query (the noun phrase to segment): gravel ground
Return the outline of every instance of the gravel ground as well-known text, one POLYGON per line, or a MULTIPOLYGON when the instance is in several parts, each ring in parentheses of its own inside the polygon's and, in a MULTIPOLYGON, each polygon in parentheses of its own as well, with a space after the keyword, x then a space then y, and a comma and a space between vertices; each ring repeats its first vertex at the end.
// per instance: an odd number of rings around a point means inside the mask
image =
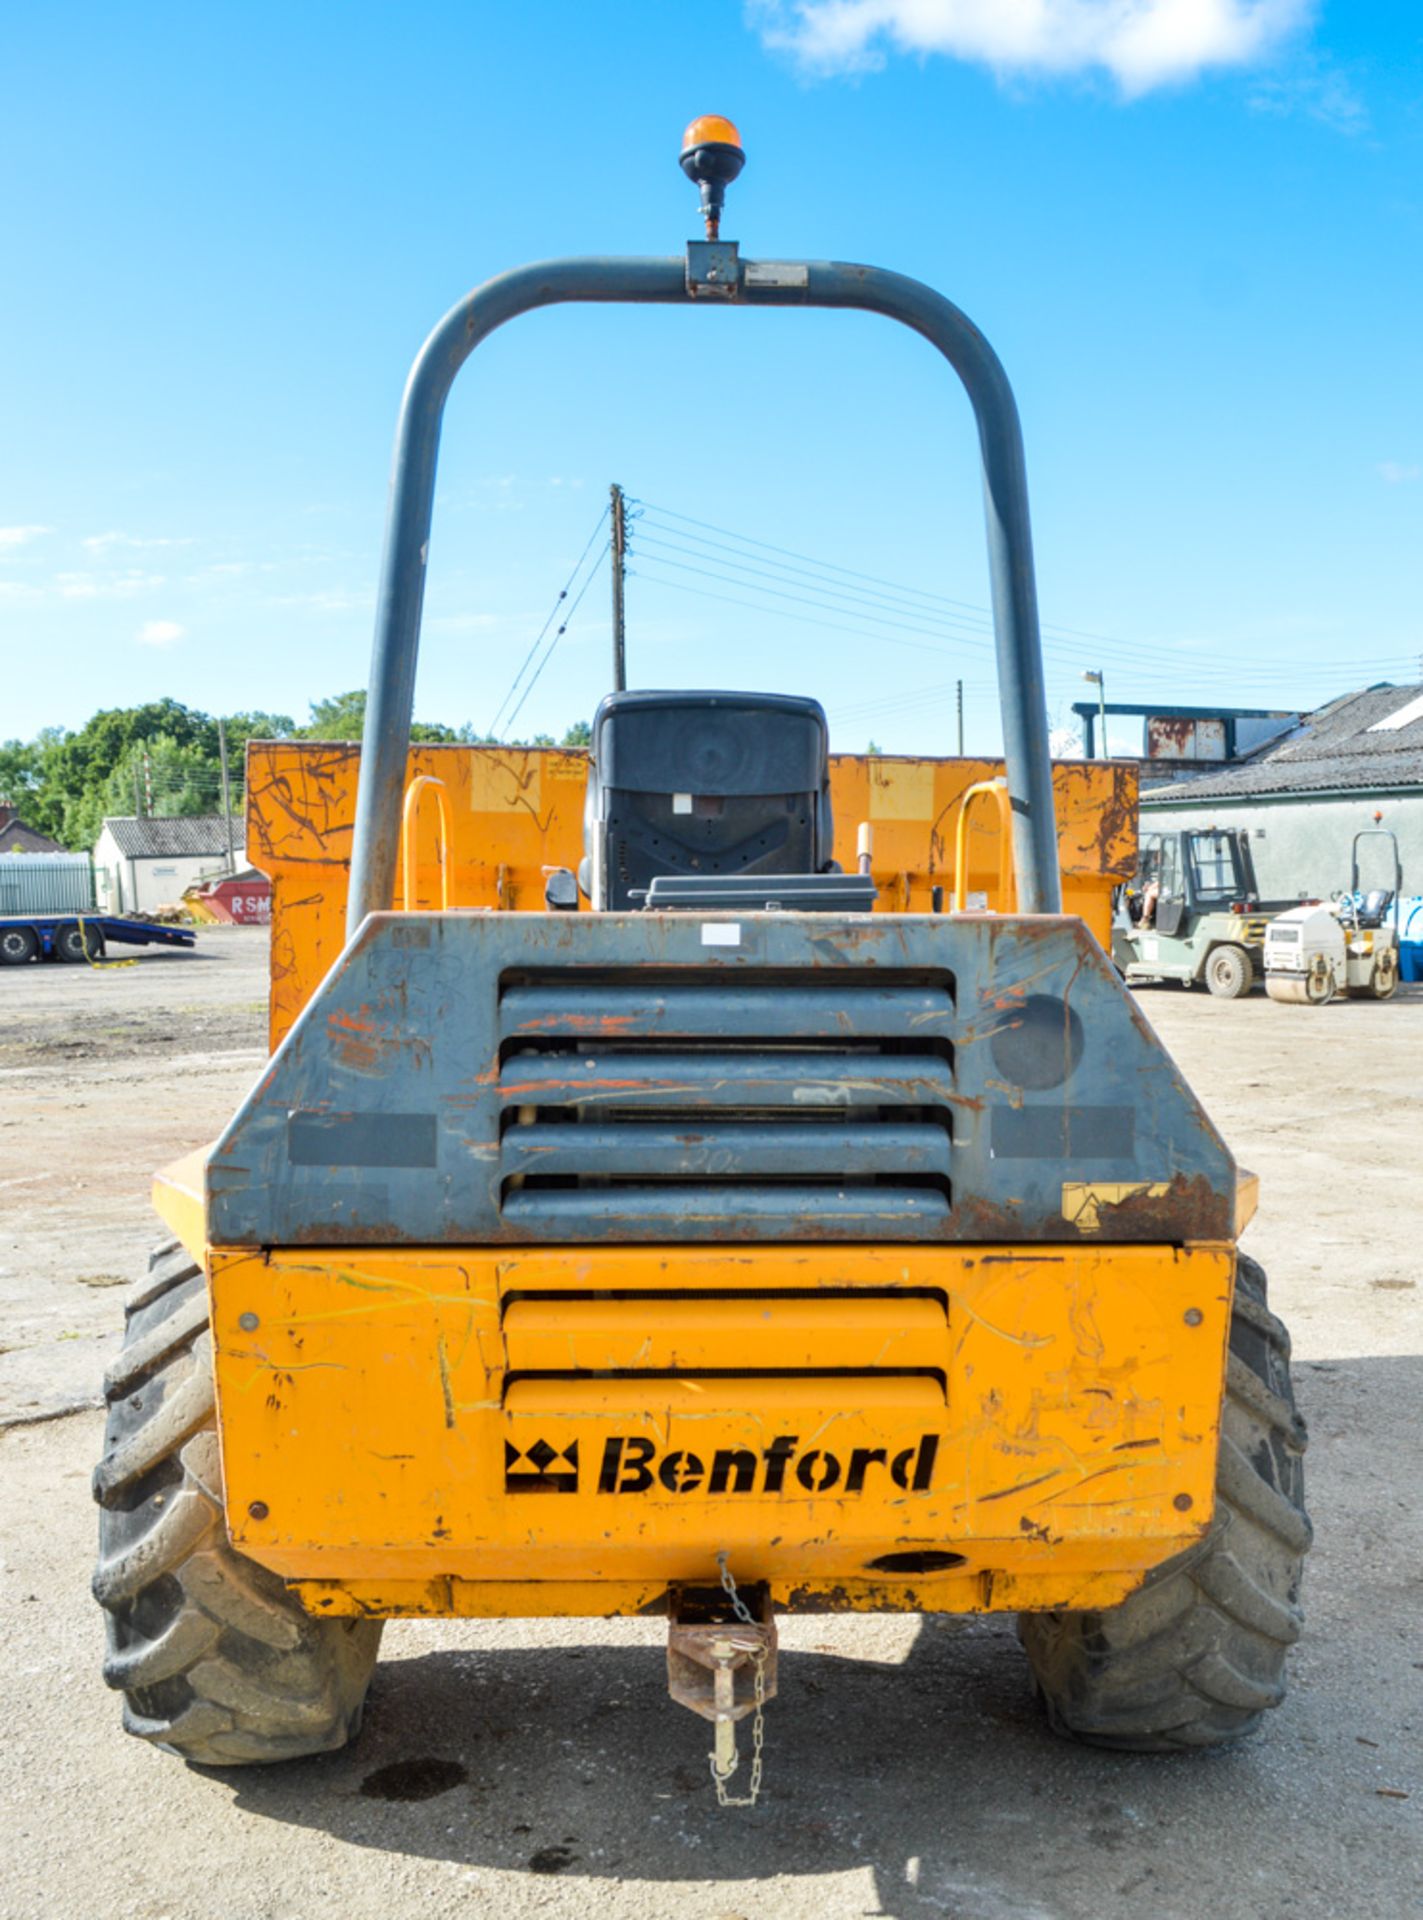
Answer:
POLYGON ((8 1655, 0 1666, 0 1916, 128 1920, 404 1920, 405 1915, 588 1915, 627 1920, 847 1920, 858 1915, 1010 1920, 1387 1920, 1420 1913, 1423 1710, 1419 1507, 1423 1349, 1417 1257, 1423 1219, 1415 1137, 1423 994, 1315 1011, 1156 990, 1140 1000, 1245 1163, 1263 1174, 1262 1210, 1245 1243, 1271 1269, 1274 1301, 1295 1330, 1299 1396, 1312 1428, 1309 1499, 1318 1531, 1290 1697, 1262 1738, 1230 1754, 1160 1760, 1099 1754, 1054 1740, 1035 1711, 1010 1624, 881 1617, 793 1620, 784 1628, 781 1691, 768 1720, 766 1799, 753 1813, 717 1813, 706 1776, 704 1727, 666 1702, 659 1626, 627 1622, 397 1623, 389 1627, 363 1736, 348 1753, 274 1770, 202 1774, 125 1738, 99 1674, 101 1621, 86 1592, 95 1531, 87 1479, 101 1441, 94 1385, 115 1339, 120 1295, 154 1233, 146 1195, 150 1170, 216 1133, 262 1060, 265 935, 204 933, 196 955, 152 955, 121 971, 36 967, 0 977, 7 1020, 0 1034, 0 1248, 5 1304, 0 1346, 0 1612, 8 1655))

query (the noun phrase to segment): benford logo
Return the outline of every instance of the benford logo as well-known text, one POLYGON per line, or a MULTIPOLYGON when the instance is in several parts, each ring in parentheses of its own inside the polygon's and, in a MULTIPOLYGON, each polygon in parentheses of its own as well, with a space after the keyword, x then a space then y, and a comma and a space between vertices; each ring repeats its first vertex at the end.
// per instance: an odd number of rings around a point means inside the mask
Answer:
POLYGON ((611 1436, 604 1443, 597 1490, 606 1494, 645 1494, 657 1487, 674 1494, 807 1495, 838 1493, 855 1496, 882 1477, 903 1491, 924 1492, 931 1488, 940 1436, 929 1432, 912 1445, 891 1453, 888 1448, 855 1447, 844 1457, 818 1446, 802 1451, 799 1435, 778 1435, 761 1451, 745 1447, 720 1447, 706 1456, 682 1448, 661 1452, 647 1436, 611 1436))

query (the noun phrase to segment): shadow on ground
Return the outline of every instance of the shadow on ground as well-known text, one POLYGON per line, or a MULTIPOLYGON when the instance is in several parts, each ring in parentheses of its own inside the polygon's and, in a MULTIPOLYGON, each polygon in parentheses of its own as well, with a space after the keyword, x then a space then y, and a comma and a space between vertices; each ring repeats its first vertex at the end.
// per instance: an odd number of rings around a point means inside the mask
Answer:
POLYGON ((882 1663, 807 1652, 782 1653, 781 1696, 769 1710, 765 1798, 754 1811, 717 1809, 707 1769, 708 1728, 666 1698, 661 1644, 434 1654, 378 1667, 365 1735, 347 1756, 234 1778, 242 1811, 324 1830, 351 1844, 475 1866, 579 1877, 591 1901, 599 1881, 745 1882, 873 1868, 882 1914, 1033 1918, 1065 1910, 1055 1897, 1044 1907, 1035 1891, 1073 1877, 1102 1893, 1150 1895, 1158 1874, 1150 1828, 1173 1826, 1176 1794, 1225 1807, 1238 1795, 1259 1793, 1258 1747, 1226 1755, 1144 1759, 1106 1754, 1056 1741, 1040 1716, 1010 1622, 923 1622, 904 1662, 882 1663), (1064 1817, 1077 1831, 1067 1859, 1060 1844, 1064 1817))
POLYGON ((794 1892, 797 1881, 871 1870, 880 1914, 900 1920, 1111 1920, 1148 1911, 1157 1920, 1211 1913, 1274 1920, 1339 1911, 1341 1901, 1378 1916, 1407 1910, 1417 1748, 1412 1712, 1421 1670, 1410 1543, 1418 1522, 1395 1470, 1408 1451, 1423 1384, 1423 1360, 1392 1357, 1303 1362, 1299 1393, 1312 1429, 1312 1506, 1318 1532, 1305 1589, 1309 1628, 1292 1658, 1291 1696, 1258 1737, 1215 1755, 1119 1756, 1056 1739, 1036 1704, 1011 1617, 924 1619, 906 1644, 901 1623, 798 1620, 781 1655, 781 1693, 768 1712, 765 1797, 755 1811, 717 1809, 707 1769, 708 1727, 666 1698, 663 1643, 649 1622, 627 1623, 582 1645, 570 1621, 557 1644, 512 1649, 502 1623, 486 1652, 468 1622, 459 1649, 391 1659, 377 1667, 364 1734, 351 1750, 319 1761, 222 1777, 246 1814, 324 1832, 358 1848, 532 1876, 564 1874, 590 1906, 632 1881, 692 1889, 735 1883, 759 1893, 756 1915, 814 1911, 794 1892))

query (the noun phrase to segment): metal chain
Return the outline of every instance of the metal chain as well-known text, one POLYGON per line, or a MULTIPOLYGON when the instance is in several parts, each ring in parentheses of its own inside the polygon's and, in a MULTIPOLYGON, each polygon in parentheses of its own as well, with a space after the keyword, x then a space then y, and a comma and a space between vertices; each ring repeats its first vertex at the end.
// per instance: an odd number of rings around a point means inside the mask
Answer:
MULTIPOLYGON (((719 1771, 715 1751, 708 1757, 719 1805, 723 1807, 750 1807, 756 1804, 761 1790, 763 1767, 766 1647, 762 1642, 751 1655, 754 1672, 754 1712, 752 1722, 752 1757, 747 1796, 729 1795, 726 1785, 739 1766, 739 1758, 734 1758, 725 1773, 719 1771)), ((736 1617, 746 1625, 755 1627, 759 1625, 741 1597, 730 1569, 728 1554, 724 1551, 717 1554, 721 1583, 736 1617)))

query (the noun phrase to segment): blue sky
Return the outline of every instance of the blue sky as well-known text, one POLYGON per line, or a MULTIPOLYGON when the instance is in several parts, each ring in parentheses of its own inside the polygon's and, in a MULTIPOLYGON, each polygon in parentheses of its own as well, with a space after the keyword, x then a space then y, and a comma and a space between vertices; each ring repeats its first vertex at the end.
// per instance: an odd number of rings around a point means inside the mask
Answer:
MULTIPOLYGON (((519 261, 567 252, 676 253, 695 229, 694 196, 675 166, 682 126, 697 111, 733 115, 749 152, 723 228, 750 255, 867 259, 932 281, 981 323, 1008 366, 1024 420, 1053 711, 1090 695, 1081 671, 1104 667, 1108 698, 1300 706, 1369 681, 1423 679, 1423 593, 1423 15, 1416 5, 1257 0, 808 0, 797 6, 524 4, 102 6, 59 4, 12 13, 0 77, 0 148, 7 185, 0 343, 1 738, 167 694, 210 711, 286 710, 365 680, 395 405, 412 355, 436 317, 472 284, 519 261)), ((422 718, 488 724, 596 524, 611 479, 640 501, 627 603, 633 684, 774 686, 821 696, 839 746, 952 752, 954 681, 965 680, 970 750, 998 744, 976 461, 967 406, 924 343, 872 317, 618 309, 537 314, 496 336, 466 367, 447 416, 417 707, 422 718)), ((589 712, 607 683, 608 588, 601 571, 520 715, 517 728, 558 730, 589 712)))

